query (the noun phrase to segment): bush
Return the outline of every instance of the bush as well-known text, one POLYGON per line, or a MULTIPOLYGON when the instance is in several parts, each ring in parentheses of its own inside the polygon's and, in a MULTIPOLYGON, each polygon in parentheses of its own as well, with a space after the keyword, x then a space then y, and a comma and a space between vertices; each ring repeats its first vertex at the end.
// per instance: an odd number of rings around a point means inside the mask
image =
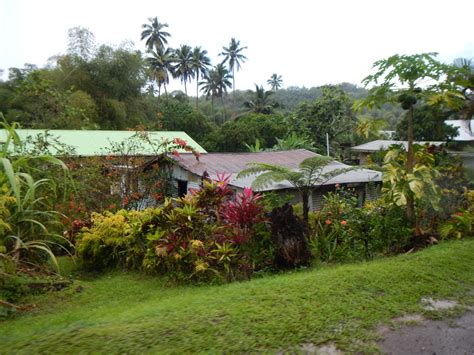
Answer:
POLYGON ((122 210, 116 213, 93 214, 90 227, 84 227, 77 237, 76 250, 80 261, 84 268, 99 270, 120 267, 130 269, 139 269, 164 274, 176 281, 208 281, 215 280, 227 282, 232 280, 249 278, 252 271, 265 266, 271 252, 269 234, 264 225, 263 208, 260 202, 260 195, 254 195, 251 189, 247 189, 233 197, 233 192, 228 186, 228 179, 222 176, 220 182, 204 181, 202 188, 174 201, 167 199, 161 207, 147 209, 143 211, 128 211, 122 210))
POLYGON ((104 269, 120 267, 130 269, 138 269, 141 267, 146 250, 145 241, 142 234, 142 226, 151 220, 156 213, 163 212, 159 210, 148 209, 142 212, 121 210, 116 213, 106 211, 102 214, 96 213, 91 214, 91 227, 84 227, 77 237, 76 242, 76 252, 82 266, 88 270, 95 270, 99 271, 104 269))
POLYGON ((339 189, 334 193, 329 193, 325 198, 325 204, 321 211, 315 213, 310 218, 310 224, 313 231, 311 242, 314 254, 324 262, 363 260, 368 260, 379 254, 390 254, 400 252, 407 246, 411 235, 411 229, 407 227, 406 217, 403 209, 395 205, 387 205, 381 200, 369 203, 364 207, 357 207, 358 199, 350 190, 339 189))

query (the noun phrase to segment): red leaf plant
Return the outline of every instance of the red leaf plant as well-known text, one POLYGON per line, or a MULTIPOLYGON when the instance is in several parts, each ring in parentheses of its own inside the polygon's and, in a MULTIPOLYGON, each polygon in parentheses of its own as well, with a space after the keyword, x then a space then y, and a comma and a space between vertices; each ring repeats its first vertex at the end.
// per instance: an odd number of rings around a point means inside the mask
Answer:
POLYGON ((231 226, 243 229, 250 228, 253 224, 264 221, 263 213, 265 208, 257 201, 262 198, 261 194, 253 194, 252 188, 244 188, 243 192, 237 194, 234 200, 230 200, 226 202, 224 207, 222 210, 222 217, 231 226))

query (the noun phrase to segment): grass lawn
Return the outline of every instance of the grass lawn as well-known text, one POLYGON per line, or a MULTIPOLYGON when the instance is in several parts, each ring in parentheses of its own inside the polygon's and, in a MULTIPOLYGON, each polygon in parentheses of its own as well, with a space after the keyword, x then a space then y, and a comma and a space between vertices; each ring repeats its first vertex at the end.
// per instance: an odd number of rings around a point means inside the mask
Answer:
POLYGON ((32 297, 28 301, 38 304, 37 310, 0 323, 0 353, 33 353, 44 352, 63 353, 94 352, 98 353, 137 352, 168 353, 203 352, 275 352, 296 349, 304 343, 320 344, 333 341, 339 349, 349 351, 374 351, 375 327, 379 324, 406 313, 421 313, 420 298, 426 296, 442 299, 453 298, 464 304, 473 302, 474 276, 474 240, 444 243, 421 252, 360 264, 332 266, 266 277, 252 281, 219 286, 191 287, 166 287, 160 279, 136 274, 124 273, 107 274, 95 279, 78 281, 68 290, 32 297), (84 288, 82 292, 74 291, 79 284, 84 288))

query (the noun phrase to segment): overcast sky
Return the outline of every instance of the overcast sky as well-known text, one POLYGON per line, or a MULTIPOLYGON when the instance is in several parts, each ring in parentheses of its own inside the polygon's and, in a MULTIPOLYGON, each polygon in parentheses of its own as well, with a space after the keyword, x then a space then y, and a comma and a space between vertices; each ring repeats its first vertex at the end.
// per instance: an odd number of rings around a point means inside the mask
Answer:
MULTIPOLYGON (((438 51, 440 60, 449 62, 458 57, 474 57, 474 32, 473 27, 474 1, 470 0, 372 0, 327 0, 323 1, 309 0, 176 0, 136 0, 132 1, 84 0, 79 1, 57 0, 0 0, 0 69, 6 70, 10 67, 22 67, 25 62, 43 66, 49 57, 67 52, 67 30, 75 26, 86 27, 95 34, 96 42, 118 45, 125 40, 133 41, 136 49, 144 50, 144 42, 140 42, 141 25, 147 22, 147 18, 157 16, 159 21, 168 24, 171 35, 169 46, 177 47, 181 44, 198 45, 208 50, 214 65, 221 60, 217 55, 233 36, 248 48, 244 53, 248 59, 236 76, 236 89, 254 89, 254 83, 264 85, 273 72, 281 75, 285 86, 317 86, 329 83, 349 82, 360 84, 361 79, 370 73, 373 62, 396 53, 407 54, 438 51)), ((181 88, 177 82, 172 88, 181 88)))

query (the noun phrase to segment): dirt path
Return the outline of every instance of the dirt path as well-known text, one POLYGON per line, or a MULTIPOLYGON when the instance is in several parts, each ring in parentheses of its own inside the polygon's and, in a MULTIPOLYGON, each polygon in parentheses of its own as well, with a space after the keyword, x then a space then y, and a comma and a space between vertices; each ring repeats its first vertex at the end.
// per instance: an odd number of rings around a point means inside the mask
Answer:
POLYGON ((381 351, 388 354, 400 354, 407 355, 411 354, 450 355, 466 354, 470 355, 474 354, 474 311, 470 310, 458 319, 430 320, 424 320, 416 325, 402 325, 398 330, 391 330, 387 328, 380 329, 380 333, 384 338, 378 343, 381 351))

